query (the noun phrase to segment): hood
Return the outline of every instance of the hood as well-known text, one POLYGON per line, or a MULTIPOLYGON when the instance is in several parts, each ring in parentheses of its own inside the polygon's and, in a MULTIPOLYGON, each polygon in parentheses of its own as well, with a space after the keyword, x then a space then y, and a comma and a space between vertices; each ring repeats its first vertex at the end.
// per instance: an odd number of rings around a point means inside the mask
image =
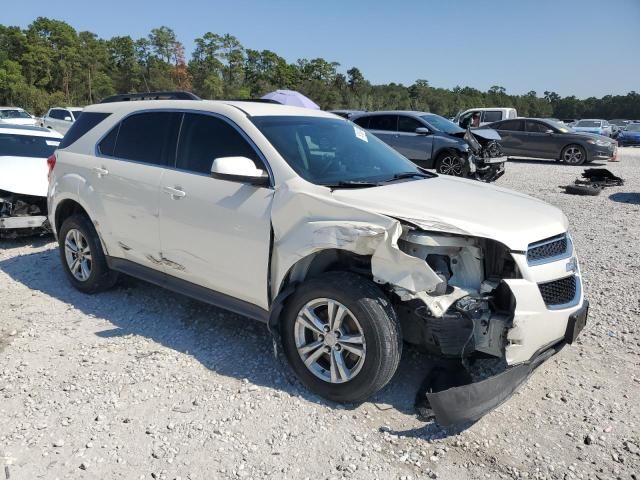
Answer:
POLYGON ((0 156, 0 189, 18 194, 40 196, 47 196, 48 182, 47 176, 48 172, 47 160, 43 158, 4 156, 0 156))
POLYGON ((610 137, 596 133, 592 133, 585 130, 586 131, 579 131, 571 132, 575 135, 591 138, 598 140, 611 142, 612 140, 610 137))
POLYGON ((523 194, 484 183, 447 176, 439 176, 434 178, 395 183, 371 188, 334 190, 332 194, 337 200, 369 210, 414 223, 423 229, 494 239, 512 250, 526 251, 528 244, 566 232, 568 228, 567 218, 559 209, 541 201, 523 194))

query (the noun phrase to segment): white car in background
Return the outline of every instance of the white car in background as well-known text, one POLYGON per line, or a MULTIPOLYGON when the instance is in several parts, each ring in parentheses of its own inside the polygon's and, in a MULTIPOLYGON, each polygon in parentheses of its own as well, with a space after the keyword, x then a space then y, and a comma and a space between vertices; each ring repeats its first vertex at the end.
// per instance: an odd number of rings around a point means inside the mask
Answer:
POLYGON ((519 117, 515 108, 472 108, 459 113, 454 117, 453 122, 465 129, 471 127, 471 128, 483 126, 495 122, 508 119, 513 119, 519 117), (478 116, 477 124, 474 124, 474 116, 478 116))
POLYGON ((426 395, 441 425, 473 420, 503 402, 536 367, 576 338, 586 323, 588 304, 583 295, 581 275, 566 216, 557 208, 520 193, 421 169, 367 131, 345 119, 317 110, 264 103, 178 100, 120 101, 89 106, 69 131, 49 164, 49 220, 58 240, 62 267, 73 287, 90 294, 112 287, 122 272, 267 323, 301 381, 315 393, 338 402, 362 402, 387 384, 398 367, 403 341, 421 345, 437 357, 452 358, 461 369, 464 356, 500 358, 509 369, 485 380, 426 395))
POLYGON ((0 107, 0 125, 8 124, 13 125, 34 126, 38 125, 39 120, 23 109, 16 107, 0 107))
POLYGON ((14 236, 25 233, 47 230, 47 185, 48 159, 59 145, 62 138, 62 134, 40 127, 5 125, 0 124, 0 237, 14 236))
POLYGON ((83 109, 80 107, 52 107, 43 118, 41 124, 43 127, 54 130, 64 135, 68 131, 71 126, 77 119, 83 109))

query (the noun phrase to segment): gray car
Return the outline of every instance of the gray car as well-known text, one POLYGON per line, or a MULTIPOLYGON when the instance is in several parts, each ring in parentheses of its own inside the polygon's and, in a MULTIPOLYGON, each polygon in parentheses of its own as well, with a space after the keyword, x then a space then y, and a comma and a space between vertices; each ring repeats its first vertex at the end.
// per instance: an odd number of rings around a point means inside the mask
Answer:
POLYGON ((349 120, 368 130, 404 156, 423 168, 435 169, 438 173, 471 178, 490 183, 504 174, 504 165, 506 158, 502 153, 498 142, 500 138, 494 130, 487 130, 470 133, 447 119, 433 113, 412 111, 380 111, 352 116, 349 120))
POLYGON ((527 118, 521 118, 497 122, 485 126, 498 131, 502 139, 501 144, 504 152, 507 156, 558 160, 570 164, 578 165, 600 159, 605 160, 613 158, 617 155, 617 142, 606 136, 575 131, 563 123, 545 119, 527 118))

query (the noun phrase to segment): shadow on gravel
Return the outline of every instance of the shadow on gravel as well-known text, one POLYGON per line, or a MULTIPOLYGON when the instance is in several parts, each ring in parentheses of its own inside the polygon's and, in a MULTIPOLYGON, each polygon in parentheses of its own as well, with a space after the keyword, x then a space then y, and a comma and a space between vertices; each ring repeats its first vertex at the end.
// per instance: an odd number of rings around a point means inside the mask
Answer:
POLYGON ((618 192, 620 193, 615 193, 609 196, 609 199, 616 202, 636 205, 640 205, 640 193, 630 193, 618 192))
POLYGON ((584 168, 590 166, 601 166, 607 164, 607 160, 597 160, 587 163, 580 165, 571 165, 555 160, 544 159, 524 158, 520 158, 508 157, 508 161, 513 163, 528 164, 551 165, 556 165, 560 166, 564 168, 584 168))
POLYGON ((53 236, 49 234, 50 235, 38 236, 29 236, 14 238, 4 238, 0 236, 0 251, 9 251, 13 249, 27 247, 25 246, 37 247, 41 247, 49 243, 54 242, 53 236))
MULTIPOLYGON (((311 393, 298 383, 282 356, 274 358, 271 337, 265 325, 129 277, 123 277, 113 290, 95 295, 86 295, 72 288, 59 264, 57 250, 53 249, 0 260, 0 270, 30 289, 39 291, 69 305, 85 314, 87 322, 103 318, 115 327, 95 333, 102 338, 114 338, 130 336, 141 336, 181 353, 190 355, 207 368, 221 375, 247 380, 253 384, 282 391, 339 410, 352 410, 356 405, 340 405, 329 402, 311 393)), ((380 411, 395 410, 415 416, 414 399, 425 373, 426 356, 411 348, 405 348, 400 368, 388 386, 369 400, 372 408, 380 411)), ((424 428, 396 434, 424 438, 441 438, 456 433, 450 429, 443 429, 432 423, 425 423, 424 428)), ((141 359, 147 354, 140 354, 141 359)))

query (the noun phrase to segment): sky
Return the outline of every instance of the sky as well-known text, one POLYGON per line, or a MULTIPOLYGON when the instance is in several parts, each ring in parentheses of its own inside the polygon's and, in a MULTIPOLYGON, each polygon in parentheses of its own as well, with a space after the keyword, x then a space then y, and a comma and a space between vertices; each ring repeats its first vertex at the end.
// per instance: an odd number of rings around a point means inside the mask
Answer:
POLYGON ((246 48, 272 50, 290 62, 303 58, 322 58, 340 63, 342 73, 354 65, 374 84, 394 82, 410 85, 417 79, 427 79, 432 86, 450 88, 460 85, 486 90, 493 85, 505 86, 508 93, 522 94, 534 89, 540 97, 545 90, 554 91, 562 96, 597 97, 640 91, 640 0, 464 0, 398 0, 394 1, 364 0, 178 0, 110 0, 98 2, 85 0, 20 0, 1 10, 0 24, 27 27, 38 15, 66 21, 79 31, 89 30, 104 38, 127 34, 135 38, 146 36, 152 28, 165 25, 173 29, 190 55, 194 40, 208 31, 235 35, 246 48))

